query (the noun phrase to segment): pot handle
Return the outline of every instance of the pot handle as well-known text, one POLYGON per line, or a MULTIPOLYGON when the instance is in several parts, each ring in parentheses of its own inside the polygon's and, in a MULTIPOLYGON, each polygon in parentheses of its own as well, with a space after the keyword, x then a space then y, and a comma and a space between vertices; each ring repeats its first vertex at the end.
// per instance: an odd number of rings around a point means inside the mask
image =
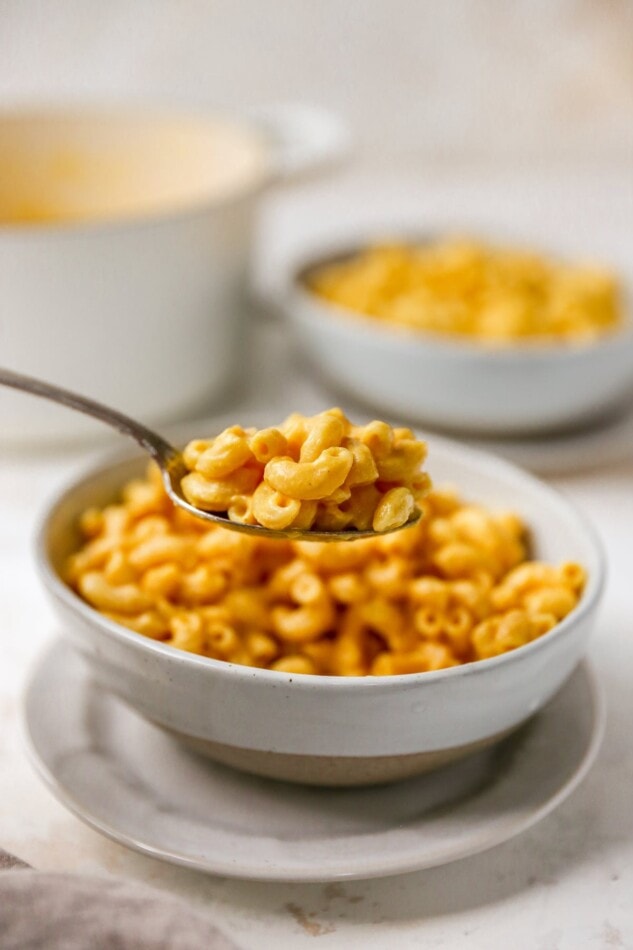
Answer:
POLYGON ((352 144, 351 132, 345 121, 335 114, 319 107, 305 104, 280 103, 259 107, 250 111, 249 118, 260 130, 269 143, 272 155, 272 174, 275 180, 284 181, 319 173, 343 162, 350 155, 352 144))

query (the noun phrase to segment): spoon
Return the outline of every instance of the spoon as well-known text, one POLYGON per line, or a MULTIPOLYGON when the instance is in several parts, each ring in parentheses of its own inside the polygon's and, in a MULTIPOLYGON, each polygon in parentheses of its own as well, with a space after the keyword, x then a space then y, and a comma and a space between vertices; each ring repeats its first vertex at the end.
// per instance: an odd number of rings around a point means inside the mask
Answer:
POLYGON ((153 459, 160 469, 165 489, 172 502, 198 518, 218 524, 228 529, 268 538, 321 541, 348 541, 384 535, 416 524, 422 515, 418 508, 413 517, 402 526, 378 533, 372 530, 356 530, 328 531, 307 529, 303 531, 295 529, 274 530, 258 525, 249 525, 233 522, 226 515, 204 511, 193 506, 187 501, 182 492, 181 480, 188 473, 181 452, 162 437, 144 425, 120 412, 91 399, 37 379, 0 368, 0 384, 15 389, 45 398, 98 419, 134 439, 153 459))

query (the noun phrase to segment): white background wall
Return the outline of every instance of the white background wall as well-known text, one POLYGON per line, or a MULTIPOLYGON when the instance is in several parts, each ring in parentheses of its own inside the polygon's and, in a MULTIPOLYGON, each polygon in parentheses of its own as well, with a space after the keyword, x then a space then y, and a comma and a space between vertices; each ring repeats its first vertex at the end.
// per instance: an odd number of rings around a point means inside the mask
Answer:
POLYGON ((27 99, 130 98, 238 109, 271 100, 308 100, 336 109, 350 119, 360 143, 363 161, 370 165, 421 160, 530 162, 536 157, 585 163, 621 162, 633 158, 633 2, 626 0, 289 0, 0 0, 0 104, 27 99))

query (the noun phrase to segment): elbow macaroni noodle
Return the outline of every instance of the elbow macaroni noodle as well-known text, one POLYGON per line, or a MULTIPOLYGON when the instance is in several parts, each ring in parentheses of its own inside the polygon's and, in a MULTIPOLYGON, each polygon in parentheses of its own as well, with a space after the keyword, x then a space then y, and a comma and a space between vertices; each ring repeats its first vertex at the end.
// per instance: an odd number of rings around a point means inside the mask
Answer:
POLYGON ((529 340, 564 341, 590 340, 612 329, 622 321, 621 291, 613 274, 601 268, 566 264, 525 252, 497 249, 475 241, 448 240, 418 246, 402 244, 370 246, 351 258, 313 268, 305 282, 313 292, 338 306, 357 311, 385 323, 405 326, 415 330, 465 336, 499 345, 529 340))
MULTIPOLYGON (((85 541, 67 563, 67 581, 86 601, 109 618, 145 636, 215 659, 291 673, 359 676, 401 674, 434 670, 492 657, 524 645, 550 630, 576 605, 585 583, 585 570, 573 561, 556 566, 527 560, 524 526, 516 515, 464 503, 451 491, 434 489, 420 502, 424 515, 417 525, 389 535, 349 543, 275 540, 240 534, 201 520, 173 506, 165 494, 158 471, 151 466, 147 477, 125 485, 120 503, 84 512, 80 526, 85 541)), ((370 443, 381 458, 389 458, 388 430, 375 423, 370 443)), ((309 454, 318 456, 325 448, 317 436, 309 443, 309 454)), ((273 439, 267 434, 259 448, 265 457, 273 439)), ((306 434, 297 421, 297 443, 306 434)), ((192 454, 205 452, 199 446, 189 449, 192 454)))
POLYGON ((188 470, 180 485, 187 500, 201 510, 226 513, 231 521, 244 524, 257 524, 272 530, 309 531, 312 527, 323 531, 358 530, 389 531, 406 524, 415 514, 417 501, 429 490, 430 482, 422 467, 426 457, 426 445, 416 439, 411 430, 392 427, 377 421, 365 426, 353 426, 339 409, 332 409, 310 418, 294 414, 278 427, 258 430, 232 426, 210 441, 197 440, 190 442, 182 455, 188 470))

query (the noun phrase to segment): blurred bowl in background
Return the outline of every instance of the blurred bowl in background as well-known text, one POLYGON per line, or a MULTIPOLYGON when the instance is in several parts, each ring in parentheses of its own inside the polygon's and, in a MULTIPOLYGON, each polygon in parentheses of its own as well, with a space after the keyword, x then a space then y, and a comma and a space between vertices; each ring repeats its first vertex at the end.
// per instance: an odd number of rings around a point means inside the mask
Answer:
MULTIPOLYGON (((243 344, 244 288, 253 219, 259 194, 273 181, 318 169, 343 156, 349 144, 345 128, 336 117, 309 106, 277 106, 241 121, 117 108, 16 110, 0 113, 0 284, 3 294, 3 317, 0 327, 0 364, 74 389, 152 423, 163 423, 209 405, 238 375, 243 344)), ((0 438, 14 443, 41 443, 99 434, 90 422, 52 406, 8 392, 0 392, 0 438)))
MULTIPOLYGON (((308 288, 305 277, 316 268, 348 257, 359 251, 359 247, 312 249, 308 259, 295 263, 278 294, 277 303, 292 326, 300 348, 336 389, 354 397, 369 406, 413 422, 431 424, 457 432, 508 436, 551 432, 595 421, 633 395, 633 324, 627 313, 621 326, 589 342, 524 342, 492 347, 467 337, 429 333, 373 318, 327 301, 308 288)), ((362 246, 373 244, 370 238, 362 246)))

